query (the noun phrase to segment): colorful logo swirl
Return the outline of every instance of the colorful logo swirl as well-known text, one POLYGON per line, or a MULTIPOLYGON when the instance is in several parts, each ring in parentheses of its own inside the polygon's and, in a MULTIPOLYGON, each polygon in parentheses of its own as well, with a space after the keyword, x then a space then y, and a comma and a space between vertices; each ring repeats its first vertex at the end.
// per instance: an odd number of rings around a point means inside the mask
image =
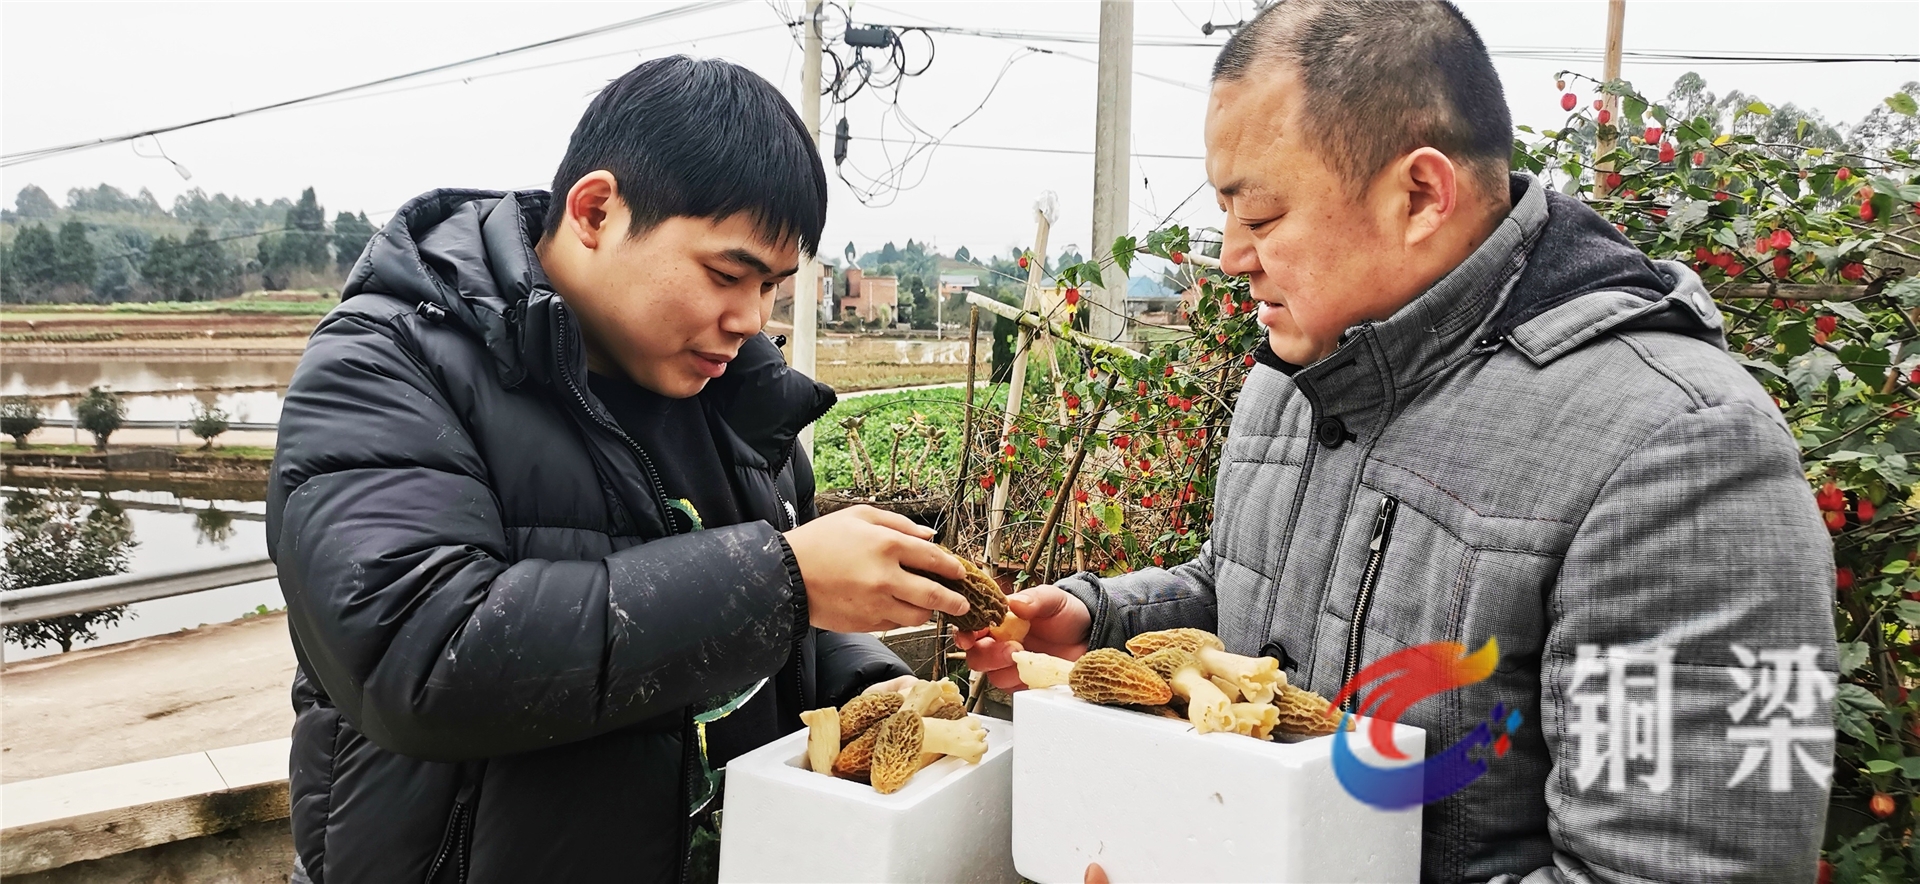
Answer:
MULTIPOLYGON (((1394 725, 1405 711, 1422 699, 1484 680, 1493 672, 1499 656, 1497 640, 1491 637, 1478 651, 1468 654, 1464 645, 1451 642, 1428 643, 1393 653, 1365 667, 1331 701, 1337 709, 1352 697, 1359 697, 1356 709, 1364 716, 1370 746, 1385 759, 1403 760, 1407 757, 1393 742, 1394 725)), ((1351 714, 1343 710, 1332 748, 1334 770, 1341 785, 1359 801, 1378 808, 1396 810, 1432 803, 1464 788, 1488 770, 1488 760, 1470 753, 1491 744, 1494 757, 1504 756, 1510 745, 1509 735, 1522 724, 1521 712, 1496 705, 1488 719, 1459 741, 1424 761, 1390 768, 1376 767, 1359 758, 1347 741, 1351 714), (1494 738, 1491 724, 1502 724, 1505 732, 1494 738)))

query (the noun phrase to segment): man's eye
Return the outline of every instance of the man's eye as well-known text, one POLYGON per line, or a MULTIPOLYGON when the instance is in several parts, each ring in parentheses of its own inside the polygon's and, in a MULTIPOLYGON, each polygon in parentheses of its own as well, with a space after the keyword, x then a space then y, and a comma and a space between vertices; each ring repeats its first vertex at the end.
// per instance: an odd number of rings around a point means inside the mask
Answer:
POLYGON ((734 276, 709 268, 720 285, 727 287, 733 286, 739 282, 739 277, 734 276))
POLYGON ((777 286, 776 282, 770 281, 762 282, 761 293, 764 294, 774 291, 777 286))

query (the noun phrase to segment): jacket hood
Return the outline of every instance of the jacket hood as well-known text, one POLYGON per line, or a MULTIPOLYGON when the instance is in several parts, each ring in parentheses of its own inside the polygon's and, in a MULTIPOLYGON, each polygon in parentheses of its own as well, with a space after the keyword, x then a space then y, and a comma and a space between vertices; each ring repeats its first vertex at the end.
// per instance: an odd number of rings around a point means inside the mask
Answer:
MULTIPOLYGON (((572 321, 564 312, 564 299, 551 289, 534 249, 542 234, 549 193, 537 190, 509 192, 442 188, 407 202, 369 242, 342 289, 342 299, 374 292, 414 303, 418 311, 439 315, 479 339, 491 357, 498 377, 505 386, 551 382, 555 371, 575 371, 584 379, 584 353, 564 354, 555 347, 556 323, 572 321)), ((763 334, 747 340, 723 377, 711 381, 699 396, 717 412, 744 445, 775 467, 800 431, 834 405, 834 391, 789 368, 775 343, 763 334)))

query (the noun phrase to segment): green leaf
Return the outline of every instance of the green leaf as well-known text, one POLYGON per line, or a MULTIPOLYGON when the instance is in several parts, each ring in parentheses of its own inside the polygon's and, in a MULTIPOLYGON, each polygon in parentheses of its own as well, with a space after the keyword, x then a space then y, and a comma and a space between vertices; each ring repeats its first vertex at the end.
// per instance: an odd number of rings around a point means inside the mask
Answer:
POLYGON ((1841 675, 1845 675, 1857 669, 1867 661, 1869 653, 1869 645, 1865 642, 1846 642, 1839 644, 1839 671, 1841 675))
POLYGON ((1866 767, 1870 772, 1878 774, 1890 773, 1898 769, 1898 766, 1892 762, 1881 759, 1873 759, 1866 762, 1866 767))
POLYGON ((1902 599, 1896 606, 1899 616, 1910 625, 1920 626, 1920 602, 1902 599))
POLYGON ((1771 116, 1773 112, 1763 103, 1759 102, 1752 102, 1743 110, 1747 113, 1762 116, 1771 116))
POLYGON ((1882 573, 1892 575, 1902 574, 1908 571, 1911 564, 1904 559, 1896 559, 1887 563, 1882 569, 1882 573))
POLYGON ((1754 359, 1741 355, 1735 354, 1734 359, 1748 369, 1762 372, 1784 380, 1787 376, 1785 371, 1770 362, 1754 359))
POLYGON ((1842 301, 1829 301, 1826 305, 1831 312, 1849 321, 1865 325, 1870 324, 1870 320, 1860 308, 1851 303, 1842 301))
POLYGON ((1920 111, 1920 104, 1916 103, 1914 96, 1903 91, 1894 94, 1884 99, 1885 104, 1891 109, 1900 114, 1908 116, 1912 116, 1920 111))
POLYGON ((1109 502, 1102 507, 1101 516, 1103 525, 1108 533, 1117 533, 1123 525, 1124 512, 1121 506, 1116 503, 1109 502))
POLYGON ((1900 759, 1898 763, 1907 779, 1920 780, 1920 756, 1908 756, 1900 759))
POLYGON ((1840 363, 1837 357, 1827 351, 1815 349, 1796 357, 1788 363, 1787 379, 1802 396, 1812 396, 1826 386, 1834 377, 1840 363))
POLYGON ((1866 744, 1877 747, 1878 742, 1872 719, 1876 713, 1885 711, 1884 705, 1866 689, 1857 684, 1843 683, 1838 686, 1834 706, 1836 726, 1842 731, 1866 744))
POLYGON ((1132 235, 1116 237, 1113 245, 1112 254, 1116 265, 1120 268, 1123 274, 1130 274, 1130 268, 1137 246, 1136 240, 1132 235))

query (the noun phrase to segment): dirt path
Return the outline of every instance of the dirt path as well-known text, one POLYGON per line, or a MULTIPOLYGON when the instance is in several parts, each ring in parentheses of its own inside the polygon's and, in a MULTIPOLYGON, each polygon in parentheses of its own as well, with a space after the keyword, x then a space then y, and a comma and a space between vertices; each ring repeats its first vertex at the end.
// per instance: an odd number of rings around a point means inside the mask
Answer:
POLYGON ((0 667, 0 783, 17 781, 209 749, 287 737, 293 721, 289 689, 295 664, 284 615, 273 614, 70 653, 30 659, 0 667))

